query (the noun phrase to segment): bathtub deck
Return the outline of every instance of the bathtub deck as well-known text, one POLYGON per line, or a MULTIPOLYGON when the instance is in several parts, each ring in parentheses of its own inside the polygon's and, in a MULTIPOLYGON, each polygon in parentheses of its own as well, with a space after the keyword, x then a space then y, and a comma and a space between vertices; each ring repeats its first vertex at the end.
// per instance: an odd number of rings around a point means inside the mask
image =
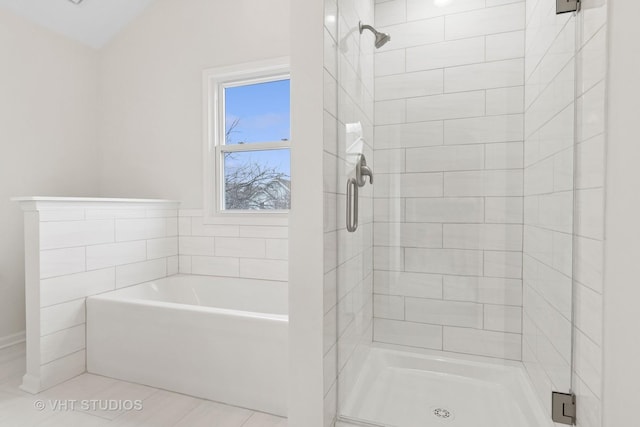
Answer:
POLYGON ((21 344, 0 350, 0 427, 135 427, 195 427, 199 426, 214 427, 287 427, 286 419, 153 388, 89 374, 84 374, 51 389, 37 395, 30 395, 19 390, 18 386, 25 371, 25 345, 21 344), (142 400, 143 409, 139 411, 104 411, 58 410, 51 407, 51 400, 112 400, 115 399, 142 400), (36 409, 37 401, 43 401, 48 408, 41 411, 36 409))

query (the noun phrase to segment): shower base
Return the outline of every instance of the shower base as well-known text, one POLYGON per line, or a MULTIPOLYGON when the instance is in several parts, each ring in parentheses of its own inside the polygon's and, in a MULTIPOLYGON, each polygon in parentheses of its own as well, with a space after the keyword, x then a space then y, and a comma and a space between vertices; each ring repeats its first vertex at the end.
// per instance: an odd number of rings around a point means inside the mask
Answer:
POLYGON ((339 426, 428 427, 552 427, 552 423, 544 413, 531 387, 521 363, 488 359, 470 356, 460 356, 436 352, 417 353, 392 349, 385 346, 373 346, 359 376, 342 408, 339 426))

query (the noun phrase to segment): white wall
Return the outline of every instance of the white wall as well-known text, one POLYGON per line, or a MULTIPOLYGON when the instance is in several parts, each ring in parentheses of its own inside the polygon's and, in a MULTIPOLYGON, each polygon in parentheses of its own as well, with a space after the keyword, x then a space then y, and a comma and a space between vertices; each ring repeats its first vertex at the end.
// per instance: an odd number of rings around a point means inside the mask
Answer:
POLYGON ((374 210, 374 340, 382 342, 520 360, 521 352, 523 156, 524 44, 525 4, 521 2, 456 1, 442 8, 428 1, 388 0, 376 3, 376 27, 391 35, 391 41, 375 53, 375 92, 376 110, 374 210))
POLYGON ((0 73, 0 237, 0 339, 24 331, 24 270, 22 212, 17 204, 9 201, 9 197, 21 195, 95 195, 98 190, 98 155, 96 141, 98 54, 93 50, 27 22, 3 9, 0 13, 0 50, 2 57, 0 73))
POLYGON ((638 118, 640 114, 640 80, 640 52, 637 47, 637 42, 640 38, 640 29, 637 18, 640 14, 640 2, 614 1, 609 2, 608 36, 609 60, 607 84, 608 94, 606 127, 608 138, 606 198, 606 221, 604 311, 604 366, 603 427, 630 426, 636 424, 632 411, 640 405, 640 341, 637 333, 639 321, 638 306, 640 299, 640 288, 637 283, 640 272, 640 223, 638 217, 640 202, 638 187, 640 180, 638 132, 638 118))
POLYGON ((100 62, 101 105, 99 130, 101 149, 100 185, 102 194, 113 196, 170 198, 183 202, 182 208, 202 208, 202 73, 204 69, 289 55, 289 0, 262 1, 258 0, 160 0, 154 4, 101 51, 100 62))

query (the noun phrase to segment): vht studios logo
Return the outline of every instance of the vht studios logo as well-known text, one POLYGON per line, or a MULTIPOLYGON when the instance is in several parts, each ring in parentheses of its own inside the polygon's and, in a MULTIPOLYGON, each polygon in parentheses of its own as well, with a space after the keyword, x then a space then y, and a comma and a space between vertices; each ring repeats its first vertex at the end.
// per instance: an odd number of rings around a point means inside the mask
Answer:
POLYGON ((49 409, 56 412, 73 411, 107 411, 105 412, 139 411, 143 410, 143 404, 142 400, 77 400, 73 399, 59 400, 38 400, 34 401, 34 407, 38 410, 42 411, 49 409))

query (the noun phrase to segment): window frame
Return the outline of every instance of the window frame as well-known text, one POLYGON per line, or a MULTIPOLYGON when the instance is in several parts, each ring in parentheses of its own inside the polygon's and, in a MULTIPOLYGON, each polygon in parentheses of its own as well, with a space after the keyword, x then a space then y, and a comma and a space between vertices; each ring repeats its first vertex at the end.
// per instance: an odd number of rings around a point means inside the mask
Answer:
POLYGON ((227 67, 205 69, 203 73, 204 102, 203 115, 204 131, 204 224, 211 224, 287 225, 289 210, 224 210, 224 152, 246 152, 283 149, 291 149, 291 138, 287 141, 268 141, 226 145, 225 136, 226 131, 224 95, 226 88, 290 79, 290 67, 288 56, 271 60, 241 64, 227 67))

